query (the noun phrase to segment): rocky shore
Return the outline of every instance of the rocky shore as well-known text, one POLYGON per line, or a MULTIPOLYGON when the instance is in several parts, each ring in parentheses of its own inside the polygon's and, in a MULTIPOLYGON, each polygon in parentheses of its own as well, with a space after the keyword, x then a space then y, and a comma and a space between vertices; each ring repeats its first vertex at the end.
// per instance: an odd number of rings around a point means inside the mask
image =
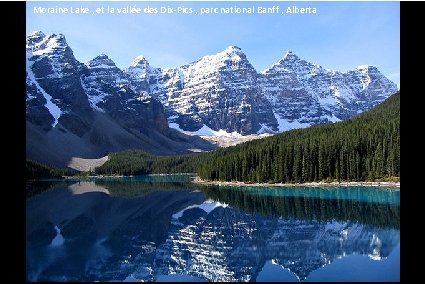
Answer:
POLYGON ((249 186, 256 187, 260 186, 269 187, 273 186, 274 187, 323 187, 327 186, 331 187, 342 186, 366 186, 381 187, 379 186, 386 187, 395 187, 400 188, 400 182, 350 182, 344 181, 346 182, 318 182, 296 183, 248 183, 236 181, 229 182, 217 181, 207 181, 203 180, 198 177, 193 180, 194 183, 207 185, 230 186, 249 186))

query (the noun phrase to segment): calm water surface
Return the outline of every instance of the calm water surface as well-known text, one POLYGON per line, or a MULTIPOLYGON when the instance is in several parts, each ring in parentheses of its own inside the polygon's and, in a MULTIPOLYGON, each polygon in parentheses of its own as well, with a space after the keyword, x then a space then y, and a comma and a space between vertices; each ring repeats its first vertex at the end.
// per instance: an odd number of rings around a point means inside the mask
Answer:
POLYGON ((115 179, 108 179, 85 182, 61 183, 57 187, 27 200, 26 231, 27 280, 32 281, 285 281, 400 281, 400 191, 389 188, 348 187, 322 188, 271 188, 198 186, 188 183, 190 176, 150 176, 115 179))

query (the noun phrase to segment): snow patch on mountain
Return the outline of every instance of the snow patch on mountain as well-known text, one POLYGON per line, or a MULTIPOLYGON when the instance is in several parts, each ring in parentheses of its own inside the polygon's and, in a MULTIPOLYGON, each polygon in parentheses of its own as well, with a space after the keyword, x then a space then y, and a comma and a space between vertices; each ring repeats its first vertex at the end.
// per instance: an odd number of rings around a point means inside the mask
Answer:
POLYGON ((196 131, 186 131, 180 128, 180 126, 176 123, 171 123, 173 122, 169 123, 169 127, 177 130, 188 135, 209 136, 230 137, 240 137, 244 136, 235 131, 233 132, 228 132, 222 129, 221 129, 217 131, 213 130, 209 127, 204 124, 201 128, 196 131))
POLYGON ((293 120, 291 121, 287 119, 285 119, 279 116, 279 114, 275 113, 274 114, 278 123, 279 132, 283 132, 288 131, 293 129, 306 128, 311 126, 311 124, 310 123, 300 122, 297 120, 293 120))
POLYGON ((261 127, 260 130, 257 131, 257 134, 274 133, 276 132, 274 131, 269 127, 264 124, 260 124, 261 127))
POLYGON ((47 93, 39 84, 36 79, 32 70, 33 61, 29 60, 32 56, 32 52, 27 50, 26 69, 26 71, 31 82, 35 84, 36 88, 40 91, 46 100, 46 104, 44 106, 48 109, 49 113, 53 116, 54 120, 53 124, 52 122, 52 127, 55 127, 58 123, 58 121, 62 114, 62 111, 59 106, 54 103, 53 100, 52 96, 47 93))
POLYGON ((81 85, 87 95, 90 106, 95 110, 100 112, 104 112, 105 111, 101 108, 97 106, 97 104, 104 101, 104 98, 108 95, 97 91, 96 88, 91 86, 87 84, 80 78, 81 82, 81 85))

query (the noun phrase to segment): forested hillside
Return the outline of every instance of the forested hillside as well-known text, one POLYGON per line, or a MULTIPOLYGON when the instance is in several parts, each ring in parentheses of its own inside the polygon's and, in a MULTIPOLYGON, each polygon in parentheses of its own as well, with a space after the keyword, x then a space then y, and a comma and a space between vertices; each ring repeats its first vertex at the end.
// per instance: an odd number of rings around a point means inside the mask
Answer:
POLYGON ((195 173, 198 166, 199 154, 191 154, 175 156, 156 156, 145 152, 141 150, 130 150, 126 151, 109 154, 109 160, 101 166, 95 169, 95 174, 108 175, 140 175, 149 174, 172 173, 195 173))
POLYGON ((400 176, 400 94, 399 92, 372 110, 362 114, 355 118, 339 123, 316 126, 305 129, 294 130, 265 139, 247 142, 233 147, 221 149, 205 154, 198 169, 199 176, 203 179, 210 180, 256 182, 281 182, 285 183, 330 180, 358 181, 388 179, 400 176))
POLYGON ((61 178, 64 176, 68 176, 75 175, 77 171, 69 169, 56 168, 44 165, 30 160, 26 160, 26 179, 28 180, 46 178, 61 178))

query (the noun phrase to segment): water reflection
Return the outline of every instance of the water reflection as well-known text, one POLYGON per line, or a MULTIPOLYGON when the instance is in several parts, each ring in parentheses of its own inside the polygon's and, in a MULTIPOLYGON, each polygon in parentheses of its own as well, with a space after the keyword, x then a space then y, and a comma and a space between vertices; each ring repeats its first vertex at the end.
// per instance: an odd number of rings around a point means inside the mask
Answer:
POLYGON ((399 202, 399 191, 391 191, 379 189, 371 189, 363 187, 353 188, 327 189, 314 188, 308 189, 303 189, 298 192, 295 188, 285 189, 267 189, 261 188, 244 190, 243 188, 237 187, 234 188, 213 186, 204 188, 204 192, 208 198, 227 203, 244 211, 269 216, 273 216, 287 218, 294 218, 304 220, 312 220, 327 221, 332 220, 349 221, 383 227, 399 228, 400 211, 399 202), (367 193, 371 196, 366 197, 367 193))
MULTIPOLYGON (((27 278, 31 281, 98 281, 124 280, 165 281, 169 279, 191 281, 242 281, 263 280, 273 275, 279 279, 286 280, 274 267, 280 267, 295 279, 319 280, 327 278, 316 274, 336 260, 352 255, 363 256, 362 262, 379 261, 384 263, 399 243, 399 206, 393 202, 374 202, 301 196, 276 196, 226 188, 198 187, 176 180, 169 182, 165 179, 159 183, 155 180, 82 182, 46 192, 27 200, 27 278)), ((400 271, 397 262, 390 269, 400 271)), ((394 196, 388 195, 389 200, 393 200, 394 196)))

